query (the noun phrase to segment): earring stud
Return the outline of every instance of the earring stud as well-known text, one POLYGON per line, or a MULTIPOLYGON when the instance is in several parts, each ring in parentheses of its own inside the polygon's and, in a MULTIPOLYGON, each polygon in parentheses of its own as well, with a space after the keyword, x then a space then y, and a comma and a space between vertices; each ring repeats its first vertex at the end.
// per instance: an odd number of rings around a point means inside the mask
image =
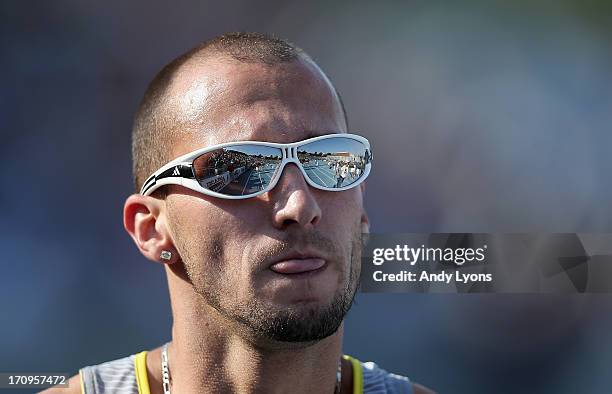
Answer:
POLYGON ((167 261, 171 260, 172 256, 172 253, 170 251, 162 250, 160 254, 160 258, 167 261))

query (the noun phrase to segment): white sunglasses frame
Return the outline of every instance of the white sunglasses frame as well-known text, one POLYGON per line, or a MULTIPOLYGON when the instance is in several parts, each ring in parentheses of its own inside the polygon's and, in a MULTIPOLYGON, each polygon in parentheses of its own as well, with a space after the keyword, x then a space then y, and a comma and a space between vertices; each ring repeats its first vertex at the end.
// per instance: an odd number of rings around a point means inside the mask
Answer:
POLYGON ((149 176, 142 186, 140 194, 146 196, 151 194, 160 187, 168 184, 179 185, 203 194, 224 199, 243 199, 255 197, 273 189, 281 177, 285 166, 289 163, 294 163, 301 171, 307 183, 316 189, 328 191, 343 191, 356 187, 368 177, 372 164, 372 154, 369 141, 360 135, 345 133, 336 133, 323 135, 292 143, 278 143, 259 141, 235 141, 210 146, 193 151, 179 157, 169 162, 149 176), (193 161, 202 154, 221 148, 236 145, 262 145, 273 148, 279 148, 282 153, 282 160, 272 177, 271 181, 267 187, 252 194, 235 196, 222 194, 202 187, 196 178, 193 169, 193 161), (319 185, 310 180, 302 164, 297 158, 297 149, 301 146, 317 141, 340 137, 352 139, 364 144, 368 157, 363 175, 355 182, 341 188, 330 188, 319 185))

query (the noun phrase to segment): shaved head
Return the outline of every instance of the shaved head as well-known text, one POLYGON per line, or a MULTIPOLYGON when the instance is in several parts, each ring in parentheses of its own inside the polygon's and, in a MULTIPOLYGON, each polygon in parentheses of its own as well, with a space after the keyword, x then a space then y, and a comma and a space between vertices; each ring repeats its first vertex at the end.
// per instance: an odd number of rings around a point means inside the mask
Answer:
MULTIPOLYGON (((335 106, 341 112, 343 123, 337 130, 348 129, 346 113, 340 96, 325 74, 305 52, 288 41, 257 33, 229 33, 202 43, 169 63, 161 70, 149 84, 136 114, 132 134, 133 172, 136 192, 139 192, 145 179, 153 172, 177 155, 177 145, 197 131, 200 136, 212 133, 224 122, 235 122, 238 129, 241 122, 249 122, 239 118, 240 109, 282 93, 287 86, 281 82, 288 79, 301 79, 304 85, 314 87, 303 93, 329 96, 327 105, 335 106), (229 84, 239 83, 249 86, 249 70, 255 70, 264 77, 265 89, 260 89, 236 100, 235 96, 231 101, 224 96, 229 84)), ((279 120, 279 132, 283 132, 282 127, 283 122, 279 120)), ((262 84, 261 76, 258 82, 262 84)))

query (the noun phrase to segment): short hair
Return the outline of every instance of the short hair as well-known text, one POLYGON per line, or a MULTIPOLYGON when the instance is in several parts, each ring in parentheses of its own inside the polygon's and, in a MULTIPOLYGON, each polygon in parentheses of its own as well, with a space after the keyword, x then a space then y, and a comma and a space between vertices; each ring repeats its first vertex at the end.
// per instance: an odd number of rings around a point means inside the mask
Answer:
MULTIPOLYGON (((203 42, 170 62, 161 69, 149 84, 146 90, 136 113, 132 130, 132 152, 134 184, 136 193, 138 193, 147 177, 171 159, 168 155, 169 149, 176 137, 169 129, 172 119, 168 112, 167 103, 168 95, 171 84, 177 73, 186 62, 195 57, 203 57, 209 55, 228 55, 238 61, 248 63, 261 63, 269 65, 292 62, 301 59, 313 61, 303 50, 290 42, 268 34, 235 32, 225 34, 203 42)), ((337 89, 332 85, 340 103, 347 128, 348 120, 343 102, 337 89)))

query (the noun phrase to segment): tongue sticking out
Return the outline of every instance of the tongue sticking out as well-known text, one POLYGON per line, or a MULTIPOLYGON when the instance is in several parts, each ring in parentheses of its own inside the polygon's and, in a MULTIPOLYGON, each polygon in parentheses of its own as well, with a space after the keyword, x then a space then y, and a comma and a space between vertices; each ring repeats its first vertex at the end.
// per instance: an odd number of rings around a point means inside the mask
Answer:
POLYGON ((282 261, 274 264, 269 268, 274 271, 281 274, 294 274, 306 272, 315 270, 321 267, 325 264, 325 260, 317 258, 309 258, 305 259, 293 259, 282 261))

